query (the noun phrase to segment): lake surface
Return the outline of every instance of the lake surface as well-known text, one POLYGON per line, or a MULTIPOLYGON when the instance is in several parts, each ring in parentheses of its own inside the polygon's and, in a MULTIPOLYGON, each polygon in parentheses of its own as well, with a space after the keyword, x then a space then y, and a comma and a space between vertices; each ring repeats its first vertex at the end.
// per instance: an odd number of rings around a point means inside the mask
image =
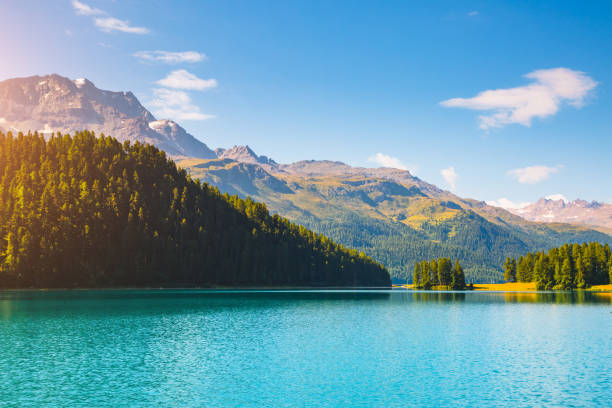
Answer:
POLYGON ((470 293, 394 291, 323 291, 267 292, 163 291, 0 292, 0 406, 165 407, 175 406, 238 407, 252 406, 271 407, 391 407, 396 406, 609 407, 612 400, 612 298, 611 294, 572 293, 470 293))

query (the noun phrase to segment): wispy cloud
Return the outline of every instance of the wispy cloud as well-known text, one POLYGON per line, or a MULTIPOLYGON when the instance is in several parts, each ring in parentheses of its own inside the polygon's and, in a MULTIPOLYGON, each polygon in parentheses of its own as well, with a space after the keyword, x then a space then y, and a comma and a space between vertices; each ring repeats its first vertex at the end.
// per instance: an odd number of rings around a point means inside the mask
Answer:
POLYGON ((204 120, 214 118, 216 115, 206 114, 201 112, 199 107, 193 104, 190 97, 186 92, 161 88, 153 89, 154 98, 150 103, 154 114, 159 118, 167 118, 175 120, 204 120))
POLYGON ((151 31, 145 27, 131 26, 127 20, 122 20, 112 17, 100 17, 94 19, 95 26, 106 32, 120 31, 121 32, 137 34, 147 34, 151 31))
POLYGON ((450 166, 449 168, 443 169, 440 172, 440 173, 444 179, 453 190, 454 190, 456 186, 456 182, 459 177, 459 176, 456 172, 454 166, 450 166))
POLYGON ((524 76, 534 81, 530 84, 513 88, 486 90, 471 98, 455 98, 442 101, 441 105, 447 107, 456 107, 491 112, 490 114, 479 116, 480 128, 487 130, 491 128, 499 128, 509 124, 520 124, 526 126, 530 126, 534 118, 544 118, 556 114, 563 105, 567 104, 578 108, 582 107, 588 94, 597 86, 597 82, 582 72, 564 68, 556 68, 532 71, 524 76))
POLYGON ((535 184, 539 182, 543 181, 547 179, 552 175, 556 173, 560 170, 562 166, 558 166, 552 167, 541 165, 535 165, 522 168, 513 169, 508 171, 507 174, 516 179, 519 183, 524 184, 535 184))
POLYGON ((471 11, 466 14, 470 17, 473 17, 479 15, 479 12, 476 10, 472 11, 471 11))
POLYGON ((525 207, 532 203, 528 202, 514 202, 509 199, 505 198, 499 198, 498 200, 486 201, 487 204, 493 206, 511 210, 517 210, 525 207))
POLYGON ((99 15, 106 14, 105 12, 99 9, 93 8, 88 5, 81 2, 77 0, 73 0, 72 5, 74 9, 76 14, 81 15, 88 15, 86 16, 99 15))
POLYGON ((202 79, 191 73, 183 69, 179 69, 171 72, 167 77, 157 81, 157 84, 169 88, 188 90, 204 90, 216 87, 218 82, 214 79, 202 79))
POLYGON ((372 156, 368 158, 368 162, 375 163, 382 167, 393 168, 397 169, 410 171, 414 175, 418 167, 414 165, 405 165, 399 158, 389 156, 379 152, 372 156))
POLYGON ((72 5, 74 10, 77 15, 92 16, 100 16, 93 19, 93 20, 96 27, 105 32, 112 32, 116 31, 135 34, 147 34, 151 31, 146 27, 132 26, 127 20, 123 20, 110 16, 103 10, 97 9, 77 0, 73 0, 72 5))
POLYGON ((194 63, 202 61, 206 59, 206 55, 195 51, 175 52, 157 50, 155 51, 138 51, 132 55, 142 61, 153 62, 160 62, 169 64, 188 63, 194 63))

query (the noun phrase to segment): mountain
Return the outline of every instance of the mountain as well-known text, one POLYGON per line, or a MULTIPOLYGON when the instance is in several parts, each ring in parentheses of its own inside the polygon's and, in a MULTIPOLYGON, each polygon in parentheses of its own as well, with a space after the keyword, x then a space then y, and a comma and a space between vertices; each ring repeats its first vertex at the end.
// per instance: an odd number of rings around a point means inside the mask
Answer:
POLYGON ((528 220, 548 223, 552 222, 587 225, 604 228, 612 231, 612 205, 606 203, 594 201, 590 202, 578 199, 570 202, 563 199, 556 200, 552 199, 543 198, 522 208, 509 210, 514 213, 528 220))
POLYGON ((131 92, 115 92, 97 89, 92 82, 83 78, 73 80, 57 75, 49 75, 10 79, 0 82, 0 129, 7 131, 37 131, 44 134, 55 132, 68 133, 86 129, 100 134, 111 135, 119 140, 153 144, 173 156, 185 156, 201 158, 217 158, 215 153, 173 121, 163 120, 158 121, 149 111, 145 109, 131 92))
POLYGON ((91 132, 78 132, 72 136, 45 138, 39 135, 9 136, 0 133, 0 237, 0 288, 73 287, 279 286, 300 287, 390 287, 389 275, 385 268, 362 253, 347 249, 326 238, 278 216, 271 216, 263 204, 224 195, 212 186, 195 182, 162 152, 151 145, 123 144, 112 138, 96 138, 91 132))
POLYGON ((267 166, 276 167, 279 165, 274 161, 265 156, 260 156, 256 155, 254 151, 248 146, 234 146, 230 149, 226 149, 220 148, 214 150, 218 158, 223 159, 230 159, 238 162, 256 164, 267 166))
POLYGON ((190 159, 179 160, 178 164, 200 180, 218 186, 220 190, 243 197, 249 196, 266 203, 271 210, 311 229, 331 237, 344 245, 363 251, 386 265, 396 279, 410 279, 415 261, 446 256, 458 259, 465 265, 468 280, 489 281, 502 281, 501 265, 506 256, 517 256, 527 251, 542 250, 568 242, 594 240, 609 242, 610 236, 586 227, 555 223, 547 224, 532 222, 498 207, 493 207, 481 201, 462 198, 413 176, 409 171, 389 168, 365 168, 353 167, 338 161, 302 161, 290 164, 279 164, 267 158, 263 160, 247 146, 229 149, 236 153, 228 158, 212 160, 190 159))
POLYGON ((528 251, 539 251, 569 242, 594 240, 608 242, 611 237, 590 227, 560 223, 543 223, 530 221, 501 208, 491 206, 481 201, 461 198, 424 181, 404 170, 385 168, 368 168, 354 167, 338 161, 307 160, 285 165, 257 154, 248 146, 235 146, 228 149, 220 148, 213 151, 171 120, 158 120, 140 104, 132 93, 99 90, 90 81, 83 79, 72 81, 57 75, 21 78, 0 82, 0 128, 7 130, 28 130, 72 132, 85 128, 126 140, 150 143, 164 150, 194 177, 218 187, 221 192, 255 199, 265 203, 272 211, 329 237, 348 247, 359 249, 386 265, 396 279, 411 278, 415 261, 443 257, 458 258, 465 267, 467 280, 489 282, 502 280, 501 266, 506 256, 517 256, 528 251))

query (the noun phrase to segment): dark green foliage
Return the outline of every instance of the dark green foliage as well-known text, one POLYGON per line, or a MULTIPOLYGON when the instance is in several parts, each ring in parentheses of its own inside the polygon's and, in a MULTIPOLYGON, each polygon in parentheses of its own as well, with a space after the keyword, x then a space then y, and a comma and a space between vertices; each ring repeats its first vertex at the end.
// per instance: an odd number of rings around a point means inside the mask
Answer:
POLYGON ((437 260, 423 261, 415 263, 413 282, 414 288, 423 289, 430 289, 435 286, 446 289, 465 290, 465 277, 463 269, 457 260, 453 266, 451 259, 447 258, 441 258, 437 260))
MULTIPOLYGON (((546 252, 529 253, 525 256, 520 257, 517 266, 517 279, 521 282, 535 282, 537 290, 567 290, 577 288, 581 289, 594 285, 609 284, 612 280, 612 257, 609 244, 602 244, 594 242, 580 244, 566 244, 558 248, 554 248, 546 252)), ((506 260, 505 268, 509 263, 516 262, 514 258, 506 260)))
POLYGON ((466 286, 465 281, 465 276, 462 268, 457 259, 454 266, 452 270, 452 278, 451 285, 452 289, 459 290, 465 289, 466 286))
POLYGON ((513 258, 506 258, 506 260, 504 264, 504 279, 509 282, 516 282, 517 274, 517 264, 515 259, 513 258))
POLYGON ((0 287, 197 286, 255 286, 389 286, 388 271, 362 253, 344 248, 325 237, 275 215, 271 216, 264 204, 219 193, 218 189, 191 179, 159 150, 151 145, 120 143, 112 138, 82 132, 71 136, 53 136, 47 140, 37 134, 12 136, 0 133, 0 287))
MULTIPOLYGON (((468 282, 488 283, 503 282, 504 272, 500 267, 507 256, 514 257, 529 251, 541 251, 573 240, 604 240, 610 237, 595 231, 580 231, 559 233, 543 226, 539 233, 527 233, 518 228, 512 229, 495 225, 474 213, 467 213, 446 221, 426 223, 422 230, 416 230, 406 225, 368 218, 355 213, 348 213, 333 221, 322 221, 314 217, 302 216, 297 218, 298 222, 313 230, 330 237, 346 246, 365 252, 374 259, 384 264, 390 271, 395 282, 412 282, 413 266, 418 260, 446 257, 461 259, 468 282)), ((533 270, 533 262, 528 269, 533 270)))
POLYGON ((452 264, 450 259, 446 258, 442 258, 438 260, 437 264, 438 284, 444 286, 448 286, 451 284, 452 274, 452 264))

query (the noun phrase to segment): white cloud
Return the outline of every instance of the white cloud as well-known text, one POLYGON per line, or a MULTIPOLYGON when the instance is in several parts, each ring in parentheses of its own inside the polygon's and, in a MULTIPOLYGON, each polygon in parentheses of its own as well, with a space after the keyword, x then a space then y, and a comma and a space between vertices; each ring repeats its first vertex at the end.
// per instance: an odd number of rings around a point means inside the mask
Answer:
POLYGON ((105 12, 101 10, 94 8, 91 7, 77 0, 73 0, 72 5, 74 9, 76 14, 81 15, 89 15, 87 16, 105 14, 105 12))
POLYGON ((144 27, 130 26, 129 21, 123 20, 118 19, 113 17, 101 17, 99 18, 95 18, 94 21, 95 25, 103 31, 106 32, 118 31, 127 33, 140 34, 147 34, 151 31, 144 27))
POLYGON ((546 199, 556 201, 562 200, 563 202, 567 203, 570 201, 562 194, 552 194, 554 195, 549 195, 545 197, 546 199))
MULTIPOLYGON (((111 16, 104 17, 94 17, 94 25, 104 32, 110 32, 117 31, 136 34, 147 34, 151 31, 144 27, 131 26, 128 21, 115 18, 111 16)), ((108 15, 105 11, 99 9, 93 8, 88 5, 77 0, 73 0, 72 3, 74 10, 77 15, 95 16, 108 15)))
POLYGON ((507 174, 516 179, 519 183, 526 184, 534 184, 547 179, 553 174, 557 173, 560 170, 561 166, 552 167, 540 165, 531 166, 509 170, 507 174))
POLYGON ((454 168, 454 166, 450 166, 449 168, 440 170, 440 173, 445 180, 453 190, 454 190, 456 186, 456 182, 459 177, 454 168))
POLYGON ((157 81, 157 84, 170 88, 189 90, 203 90, 213 88, 217 86, 217 81, 214 79, 202 79, 191 73, 183 69, 179 69, 171 72, 167 77, 157 81))
POLYGON ((157 50, 155 51, 140 51, 133 54, 133 56, 143 61, 156 62, 161 62, 170 64, 187 63, 193 63, 202 61, 206 59, 206 55, 195 51, 175 52, 157 50))
POLYGON ((488 201, 486 201, 487 204, 493 206, 511 210, 517 210, 525 207, 532 203, 528 202, 514 202, 506 198, 499 198, 498 200, 488 201))
POLYGON ((382 153, 376 153, 375 155, 368 158, 368 161, 375 163, 383 167, 393 168, 403 170, 408 170, 408 167, 405 165, 397 158, 386 155, 382 153))
POLYGON ((153 90, 154 99, 149 103, 153 108, 153 113, 159 118, 167 118, 175 120, 204 120, 214 118, 214 115, 201 113, 199 106, 193 105, 189 95, 185 92, 181 91, 159 88, 153 90))
POLYGON ((468 14, 467 15, 471 17, 473 17, 479 15, 479 12, 475 10, 473 11, 468 12, 468 14))
POLYGON ((479 116, 480 128, 484 129, 499 128, 509 124, 519 124, 530 127, 533 118, 544 118, 556 114, 564 103, 568 104, 577 108, 581 107, 590 91, 596 87, 597 83, 583 72, 573 70, 565 68, 555 68, 534 71, 524 76, 534 81, 528 85, 505 89, 486 90, 471 98, 455 98, 442 101, 441 105, 447 107, 457 107, 483 111, 490 111, 490 114, 479 116))

